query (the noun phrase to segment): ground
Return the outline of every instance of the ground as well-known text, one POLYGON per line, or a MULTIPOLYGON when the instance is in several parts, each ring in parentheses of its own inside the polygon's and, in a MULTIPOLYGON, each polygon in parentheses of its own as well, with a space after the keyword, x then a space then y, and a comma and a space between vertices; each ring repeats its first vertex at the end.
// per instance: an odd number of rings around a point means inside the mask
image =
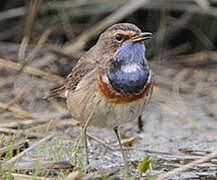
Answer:
MULTIPOLYGON (((184 62, 180 61, 178 64, 171 61, 156 61, 150 62, 155 74, 155 86, 152 100, 143 115, 144 127, 143 132, 138 133, 137 120, 120 127, 121 136, 126 146, 129 165, 133 175, 135 174, 139 161, 142 161, 145 157, 149 156, 153 170, 149 169, 146 173, 140 174, 143 177, 153 178, 189 162, 200 158, 217 149, 217 124, 216 101, 217 97, 216 90, 216 70, 209 67, 190 67, 184 62)), ((1 167, 1 175, 7 178, 14 177, 28 178, 41 176, 50 178, 54 177, 60 179, 65 178, 72 171, 86 167, 83 144, 79 139, 81 132, 78 122, 71 118, 65 105, 65 100, 60 98, 49 100, 42 99, 51 89, 63 83, 61 77, 49 77, 50 74, 58 73, 63 66, 71 61, 66 58, 57 59, 57 56, 52 56, 48 62, 53 64, 48 66, 45 60, 50 55, 44 54, 38 58, 37 63, 32 63, 31 67, 36 68, 49 73, 49 75, 35 74, 26 67, 18 74, 14 64, 10 67, 10 62, 17 62, 11 60, 16 59, 11 51, 11 57, 2 58, 0 65, 1 83, 0 85, 2 90, 0 94, 1 109, 0 131, 5 133, 1 135, 1 152, 10 144, 14 145, 20 141, 22 148, 16 148, 21 151, 26 150, 17 162, 12 168, 12 172, 5 171, 1 167), (49 172, 44 170, 49 168, 49 172)), ((123 176, 123 163, 120 150, 117 144, 115 136, 111 129, 97 129, 94 127, 88 127, 89 137, 90 156, 93 167, 97 169, 97 172, 84 175, 84 179, 100 177, 105 175, 119 177, 123 176), (99 143, 99 139, 103 141, 99 143)), ((216 179, 217 175, 217 159, 213 159, 208 162, 195 166, 190 169, 175 176, 170 179, 216 179)), ((5 165, 13 155, 15 157, 21 153, 10 154, 6 150, 6 154, 2 154, 1 159, 2 167, 10 167, 5 165)), ((5 50, 1 49, 5 54, 9 54, 5 50)))

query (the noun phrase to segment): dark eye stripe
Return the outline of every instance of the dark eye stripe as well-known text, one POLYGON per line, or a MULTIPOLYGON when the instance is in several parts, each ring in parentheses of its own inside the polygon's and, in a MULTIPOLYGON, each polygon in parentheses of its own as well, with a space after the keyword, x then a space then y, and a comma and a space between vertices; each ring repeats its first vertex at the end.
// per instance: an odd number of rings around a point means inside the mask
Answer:
POLYGON ((125 38, 123 39, 128 40, 129 38, 129 36, 127 35, 123 37, 125 38))

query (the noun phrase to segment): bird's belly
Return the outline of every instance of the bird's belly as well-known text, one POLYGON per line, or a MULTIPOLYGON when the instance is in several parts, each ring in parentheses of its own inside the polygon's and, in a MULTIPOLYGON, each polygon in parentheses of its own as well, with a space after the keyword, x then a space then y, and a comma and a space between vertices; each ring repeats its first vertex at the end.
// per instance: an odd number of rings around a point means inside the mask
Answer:
POLYGON ((91 117, 89 124, 97 127, 104 128, 110 127, 112 128, 121 124, 126 123, 132 121, 142 114, 144 110, 147 103, 147 98, 141 99, 138 101, 126 104, 112 104, 99 93, 96 91, 89 91, 85 93, 85 94, 81 92, 78 93, 76 92, 69 95, 69 98, 67 98, 67 104, 73 117, 81 122, 82 125, 84 125, 90 115, 91 117))
POLYGON ((96 112, 95 112, 91 121, 91 124, 95 126, 102 127, 110 127, 112 128, 119 125, 135 120, 138 116, 142 114, 145 108, 146 101, 144 100, 140 100, 140 101, 127 104, 118 104, 120 105, 115 104, 111 104, 105 99, 101 97, 100 96, 101 100, 97 106, 96 112))

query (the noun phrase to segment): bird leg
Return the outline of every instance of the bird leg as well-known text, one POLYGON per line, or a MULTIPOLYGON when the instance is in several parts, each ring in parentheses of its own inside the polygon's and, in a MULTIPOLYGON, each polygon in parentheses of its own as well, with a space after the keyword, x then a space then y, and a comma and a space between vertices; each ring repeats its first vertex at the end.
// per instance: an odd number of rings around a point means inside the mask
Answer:
POLYGON ((89 164, 89 156, 88 149, 87 138, 86 131, 86 127, 83 127, 84 139, 85 146, 86 158, 86 162, 88 166, 89 164))
POLYGON ((117 126, 113 128, 114 133, 115 132, 119 145, 121 149, 123 159, 126 172, 128 172, 128 167, 126 159, 126 156, 123 150, 120 137, 118 130, 118 126, 117 126))
POLYGON ((138 130, 139 134, 141 132, 143 132, 143 127, 144 125, 141 114, 138 118, 138 130))
MULTIPOLYGON (((87 139, 86 129, 88 128, 84 127, 83 128, 83 133, 85 146, 86 160, 86 164, 88 167, 90 163, 89 158, 88 144, 87 139)), ((97 170, 95 168, 89 167, 86 169, 86 174, 91 173, 89 172, 94 172, 97 170)))

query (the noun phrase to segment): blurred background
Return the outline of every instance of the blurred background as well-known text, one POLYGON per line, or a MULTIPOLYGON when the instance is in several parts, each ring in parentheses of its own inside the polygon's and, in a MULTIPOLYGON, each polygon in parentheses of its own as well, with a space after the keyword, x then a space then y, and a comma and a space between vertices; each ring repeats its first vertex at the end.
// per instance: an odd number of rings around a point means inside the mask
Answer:
MULTIPOLYGON (((113 24, 121 22, 127 22, 135 24, 143 31, 153 32, 153 38, 146 42, 146 55, 155 74, 155 87, 152 100, 148 110, 143 114, 144 125, 142 133, 137 134, 136 121, 128 126, 122 128, 122 139, 135 138, 129 146, 137 149, 136 153, 129 155, 132 162, 141 160, 145 153, 153 158, 157 158, 157 166, 155 175, 179 166, 181 161, 185 163, 213 151, 217 148, 217 39, 217 0, 136 0, 132 1, 126 0, 58 0, 0 0, 0 131, 1 135, 0 144, 2 148, 8 145, 8 138, 12 139, 14 143, 28 135, 30 145, 54 132, 63 139, 59 144, 66 152, 70 151, 68 146, 62 145, 66 142, 72 146, 75 139, 74 128, 76 121, 72 120, 65 105, 65 100, 60 98, 48 100, 42 99, 51 90, 63 84, 64 78, 71 70, 83 53, 95 44, 100 33, 113 24)), ((201 168, 199 166, 178 176, 188 179, 205 177, 209 179, 216 178, 217 166, 215 161, 201 168)), ((107 169, 112 163, 120 166, 121 158, 115 162, 111 162, 113 158, 105 158, 105 150, 100 149, 97 143, 91 141, 95 154, 91 155, 93 160, 101 156, 99 166, 107 169)), ((98 130, 92 130, 98 132, 98 137, 111 144, 115 137, 110 138, 111 133, 98 130)), ((38 153, 37 149, 24 160, 34 159, 38 153)), ((2 162, 9 160, 2 157, 2 162)), ((43 159, 47 157, 45 152, 43 159)), ((56 139, 52 138, 54 144, 56 139)))

